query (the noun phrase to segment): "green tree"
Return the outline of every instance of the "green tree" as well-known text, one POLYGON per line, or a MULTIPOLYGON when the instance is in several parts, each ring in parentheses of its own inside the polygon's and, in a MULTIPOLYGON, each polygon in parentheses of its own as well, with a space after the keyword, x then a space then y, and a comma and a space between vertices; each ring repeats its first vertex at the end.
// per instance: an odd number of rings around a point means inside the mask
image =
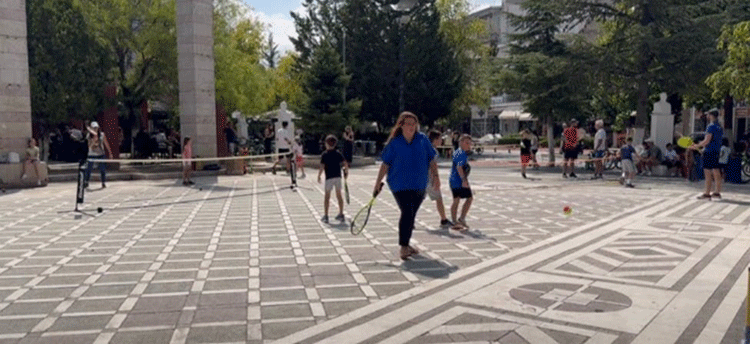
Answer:
POLYGON ((34 120, 42 122, 46 126, 51 126, 74 119, 90 120, 103 108, 104 92, 111 66, 106 52, 90 33, 80 8, 73 0, 43 0, 27 2, 28 41, 32 112, 34 120))
POLYGON ((557 8, 547 1, 541 0, 527 0, 522 4, 525 14, 521 16, 511 15, 511 21, 517 28, 519 33, 511 35, 510 57, 499 61, 498 71, 495 81, 498 88, 511 95, 523 97, 523 109, 546 124, 550 154, 550 162, 554 163, 554 147, 553 124, 557 121, 581 116, 584 110, 587 96, 586 86, 590 83, 585 73, 580 73, 588 63, 587 56, 582 52, 581 43, 563 35, 565 20, 557 8))
POLYGON ((489 101, 493 93, 488 74, 491 62, 495 55, 490 55, 490 50, 482 41, 488 39, 486 25, 481 20, 469 18, 470 4, 467 0, 436 0, 436 6, 441 17, 440 32, 448 45, 452 47, 454 58, 458 63, 463 77, 463 83, 459 95, 453 103, 450 115, 446 117, 451 126, 455 126, 470 117, 470 105, 476 105, 483 108, 489 105, 489 101))
POLYGON ((265 61, 268 68, 272 69, 276 68, 278 58, 279 58, 278 44, 275 43, 273 39, 273 34, 269 32, 267 42, 264 47, 263 56, 265 61))
POLYGON ((346 93, 348 98, 362 100, 361 120, 376 121, 382 125, 390 125, 398 115, 400 74, 399 62, 400 50, 403 41, 403 61, 405 73, 405 108, 417 114, 427 124, 450 113, 454 98, 458 97, 463 83, 460 65, 456 61, 456 53, 440 32, 440 16, 435 5, 435 0, 421 0, 414 9, 410 11, 408 24, 400 25, 400 18, 404 15, 391 8, 392 0, 306 0, 302 2, 306 10, 305 15, 292 14, 299 36, 291 40, 299 56, 296 68, 301 71, 311 66, 315 50, 323 44, 330 44, 336 52, 346 47, 346 71, 353 77, 346 93))
POLYGON ((342 101, 342 91, 350 81, 350 76, 346 75, 339 56, 332 45, 324 42, 314 50, 309 70, 305 73, 303 81, 303 88, 309 99, 307 108, 302 110, 301 114, 303 119, 302 125, 306 131, 312 134, 323 134, 342 132, 345 126, 356 122, 356 115, 360 112, 361 102, 357 100, 342 101))
POLYGON ((269 99, 266 102, 268 111, 278 108, 282 101, 286 101, 289 109, 293 112, 300 113, 307 107, 307 97, 303 89, 303 82, 304 74, 297 71, 294 67, 296 64, 297 55, 293 52, 289 52, 279 59, 277 68, 272 71, 271 78, 271 87, 270 91, 266 93, 269 99))
POLYGON ((602 35, 595 50, 597 61, 591 68, 603 88, 613 87, 634 94, 636 112, 635 127, 644 128, 648 122, 652 95, 663 91, 687 96, 706 93, 703 81, 720 64, 721 58, 715 48, 715 39, 726 16, 726 11, 739 3, 738 1, 695 0, 617 0, 609 2, 595 2, 584 0, 561 0, 551 5, 558 7, 565 23, 577 23, 581 21, 597 22, 602 24, 602 35))
POLYGON ((239 111, 245 114, 253 114, 263 112, 267 107, 267 98, 265 94, 271 86, 268 74, 260 64, 263 46, 263 24, 255 19, 248 19, 249 8, 243 4, 230 0, 218 0, 214 12, 214 43, 216 102, 219 107, 228 113, 239 111))
POLYGON ((710 76, 706 82, 712 88, 714 97, 720 99, 725 95, 729 94, 735 98, 744 99, 750 99, 750 20, 733 25, 724 27, 718 43, 718 49, 722 51, 726 52, 726 60, 719 70, 710 76))
POLYGON ((175 108, 178 98, 176 32, 176 5, 174 0, 152 0, 148 1, 130 0, 100 0, 96 1, 79 1, 83 10, 91 32, 95 35, 97 40, 104 48, 114 68, 111 74, 113 82, 118 86, 118 100, 124 107, 128 124, 123 128, 126 137, 132 136, 132 126, 139 123, 140 106, 147 100, 161 100, 175 108))

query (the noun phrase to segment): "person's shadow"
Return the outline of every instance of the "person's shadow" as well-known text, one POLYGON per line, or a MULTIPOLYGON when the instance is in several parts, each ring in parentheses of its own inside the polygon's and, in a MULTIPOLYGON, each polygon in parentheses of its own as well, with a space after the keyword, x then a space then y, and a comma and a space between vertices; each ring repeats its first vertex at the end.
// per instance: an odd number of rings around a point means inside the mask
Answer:
POLYGON ((386 266, 410 272, 414 274, 420 275, 430 279, 444 279, 449 277, 451 273, 457 271, 459 267, 453 266, 448 266, 444 263, 438 260, 428 258, 420 253, 419 253, 402 262, 399 264, 391 262, 383 264, 379 262, 379 265, 386 266))

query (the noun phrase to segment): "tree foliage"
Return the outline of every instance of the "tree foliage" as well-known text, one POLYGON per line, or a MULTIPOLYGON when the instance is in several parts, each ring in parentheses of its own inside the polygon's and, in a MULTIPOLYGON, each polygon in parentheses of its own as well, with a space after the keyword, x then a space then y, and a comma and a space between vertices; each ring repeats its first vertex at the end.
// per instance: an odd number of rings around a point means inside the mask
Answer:
POLYGON ((362 99, 361 119, 376 121, 383 125, 390 125, 398 115, 399 105, 399 85, 400 81, 399 52, 403 40, 403 62, 405 73, 405 109, 417 114, 426 123, 431 123, 436 119, 450 113, 453 100, 458 97, 463 83, 461 69, 456 59, 456 50, 449 45, 440 31, 440 16, 434 0, 421 0, 409 14, 408 24, 400 25, 399 18, 405 14, 395 11, 391 6, 395 1, 387 0, 306 0, 302 2, 306 11, 305 15, 292 14, 298 34, 292 41, 299 55, 297 67, 301 72, 312 65, 314 52, 325 43, 338 52, 346 46, 346 71, 353 77, 346 93, 348 99, 362 99))
POLYGON ((42 0, 28 2, 27 11, 29 66, 33 118, 51 126, 73 119, 92 119, 102 107, 102 100, 111 65, 103 48, 91 34, 80 7, 72 0, 42 0))
POLYGON ((269 77, 260 63, 263 53, 263 24, 249 16, 249 9, 244 4, 231 0, 218 0, 214 12, 214 48, 216 95, 216 103, 229 113, 239 111, 245 114, 253 114, 265 111, 267 107, 266 91, 271 87, 269 77))
POLYGON ((288 108, 295 113, 301 113, 307 107, 307 96, 303 89, 303 85, 304 74, 297 71, 295 68, 297 56, 294 52, 289 52, 280 58, 277 68, 270 72, 271 87, 267 93, 267 110, 277 109, 283 101, 287 102, 288 108))
POLYGON ((527 0, 522 5, 525 15, 511 15, 511 21, 518 29, 518 33, 511 36, 510 57, 500 61, 501 67, 496 79, 500 89, 509 94, 522 97, 524 109, 544 122, 548 120, 564 120, 581 116, 586 107, 588 76, 580 71, 586 69, 588 58, 583 47, 584 43, 574 40, 574 37, 562 35, 565 29, 565 20, 560 9, 543 0, 527 0))
POLYGON ((264 47, 263 56, 267 67, 271 69, 276 68, 279 56, 278 45, 274 42, 273 38, 273 34, 269 32, 267 41, 264 47))
POLYGON ((361 107, 361 102, 357 100, 343 100, 343 91, 350 81, 351 77, 346 74, 338 54, 332 45, 324 42, 313 52, 310 68, 305 72, 303 82, 303 89, 309 98, 307 109, 302 109, 301 114, 304 121, 300 123, 309 133, 320 134, 337 133, 343 131, 345 126, 355 123, 361 107))
POLYGON ((441 16, 440 32, 454 53, 454 58, 459 64, 463 78, 459 96, 454 100, 448 121, 452 127, 470 117, 470 105, 476 105, 482 107, 488 106, 491 96, 497 93, 490 83, 490 71, 495 55, 491 55, 490 47, 482 42, 489 39, 485 23, 478 19, 473 19, 468 16, 470 11, 470 3, 466 0, 436 0, 436 7, 441 16))
POLYGON ((726 52, 726 60, 719 70, 710 76, 707 80, 707 84, 712 88, 714 97, 720 99, 727 94, 740 99, 750 99, 750 21, 745 21, 735 25, 727 26, 723 29, 719 40, 718 49, 722 51, 726 52))
POLYGON ((603 89, 614 88, 634 95, 636 112, 635 127, 642 127, 646 125, 651 108, 651 96, 663 92, 688 96, 705 93, 704 79, 720 64, 721 58, 715 48, 715 40, 727 11, 734 1, 702 0, 617 0, 610 2, 595 2, 583 0, 560 0, 553 5, 560 8, 566 23, 581 25, 586 22, 596 22, 601 24, 603 34, 594 50, 597 63, 591 67, 603 89))
POLYGON ((86 17, 90 30, 97 40, 104 48, 114 68, 111 74, 113 82, 118 86, 118 99, 124 106, 131 124, 137 123, 137 114, 142 103, 148 100, 162 100, 174 106, 178 99, 177 72, 176 26, 176 5, 174 0, 100 0, 96 1, 79 1, 86 17))

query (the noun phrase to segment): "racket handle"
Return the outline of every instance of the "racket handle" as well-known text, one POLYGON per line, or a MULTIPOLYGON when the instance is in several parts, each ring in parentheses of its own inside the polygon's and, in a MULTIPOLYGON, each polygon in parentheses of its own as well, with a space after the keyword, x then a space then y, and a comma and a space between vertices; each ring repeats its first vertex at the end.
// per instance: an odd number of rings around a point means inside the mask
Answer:
POLYGON ((373 194, 373 198, 377 197, 380 192, 382 189, 384 185, 384 184, 382 181, 378 186, 377 190, 375 190, 373 194))

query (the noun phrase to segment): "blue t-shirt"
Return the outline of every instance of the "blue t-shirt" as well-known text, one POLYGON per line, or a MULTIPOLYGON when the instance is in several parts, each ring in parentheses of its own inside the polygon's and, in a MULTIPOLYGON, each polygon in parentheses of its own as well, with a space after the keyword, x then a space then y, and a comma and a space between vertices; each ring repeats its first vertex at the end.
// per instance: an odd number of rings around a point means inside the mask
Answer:
POLYGON ((384 164, 389 165, 387 180, 389 187, 392 192, 396 192, 404 190, 425 190, 428 182, 429 168, 430 163, 437 153, 426 135, 417 132, 411 143, 408 143, 402 135, 393 138, 384 149, 381 157, 384 164))
POLYGON ((627 144, 622 147, 621 148, 621 159, 633 160, 633 153, 637 152, 636 151, 632 145, 627 144))
POLYGON ((721 148, 721 144, 723 137, 723 130, 715 121, 708 126, 706 130, 707 134, 711 134, 712 136, 711 140, 705 148, 705 152, 719 152, 721 148))
POLYGON ((456 189, 462 187, 462 180, 458 173, 458 168, 462 168, 468 164, 468 157, 465 151, 459 148, 454 152, 450 178, 449 181, 451 189, 456 189))

